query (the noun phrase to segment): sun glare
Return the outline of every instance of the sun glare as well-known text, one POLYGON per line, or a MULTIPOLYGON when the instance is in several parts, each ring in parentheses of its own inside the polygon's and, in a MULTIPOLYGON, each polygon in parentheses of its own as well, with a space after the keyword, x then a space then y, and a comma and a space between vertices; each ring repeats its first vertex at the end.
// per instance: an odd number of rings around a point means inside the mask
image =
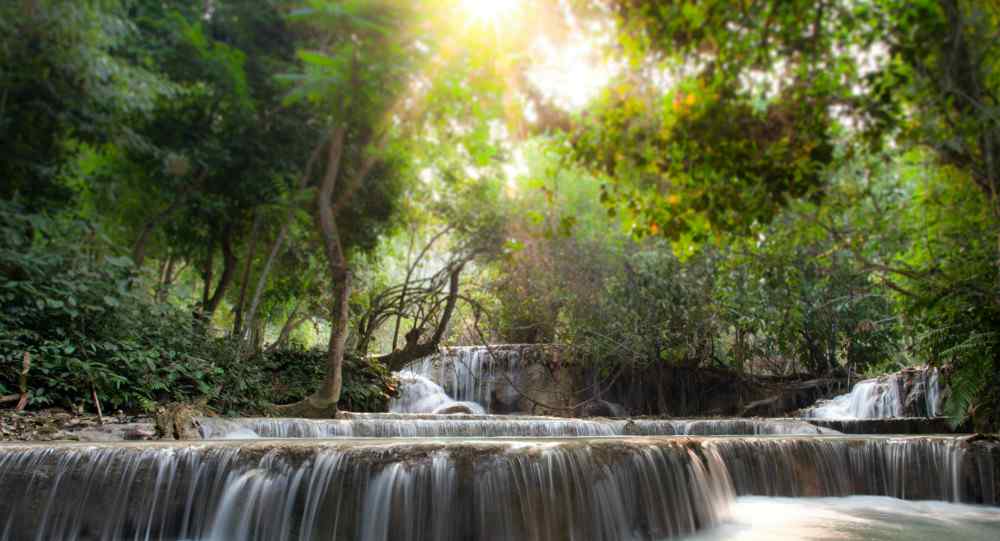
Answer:
POLYGON ((480 22, 494 22, 511 14, 517 10, 522 0, 462 0, 462 6, 468 13, 473 20, 480 22))
POLYGON ((617 69, 614 65, 600 62, 595 44, 584 41, 556 46, 543 38, 535 42, 535 50, 539 62, 529 71, 529 78, 545 95, 567 109, 574 110, 581 108, 597 95, 617 69))

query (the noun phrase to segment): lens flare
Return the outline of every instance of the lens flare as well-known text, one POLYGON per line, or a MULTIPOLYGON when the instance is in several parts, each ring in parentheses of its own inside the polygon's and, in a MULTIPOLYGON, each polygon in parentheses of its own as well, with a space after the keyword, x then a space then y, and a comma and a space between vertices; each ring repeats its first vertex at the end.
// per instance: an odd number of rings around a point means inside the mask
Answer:
POLYGON ((508 16, 517 11, 520 6, 520 0, 462 0, 463 9, 467 12, 472 19, 478 22, 495 22, 508 16))

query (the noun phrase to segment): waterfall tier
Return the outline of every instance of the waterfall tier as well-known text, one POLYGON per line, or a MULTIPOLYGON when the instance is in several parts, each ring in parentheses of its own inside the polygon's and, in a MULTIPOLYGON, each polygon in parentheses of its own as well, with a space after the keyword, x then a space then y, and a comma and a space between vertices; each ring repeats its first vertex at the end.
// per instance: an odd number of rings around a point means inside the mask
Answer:
POLYGON ((906 499, 931 499, 996 504, 1000 495, 1000 446, 945 437, 811 437, 717 438, 677 437, 637 437, 616 439, 432 441, 397 440, 305 440, 94 445, 68 444, 52 447, 25 445, 0 445, 0 484, 6 491, 0 502, 0 539, 116 540, 121 539, 176 540, 224 539, 281 541, 340 538, 366 540, 459 540, 662 539, 705 528, 725 519, 735 495, 806 496, 883 495, 906 499))
MULTIPOLYGON (((485 411, 504 414, 517 413, 530 413, 551 414, 570 411, 577 402, 575 384, 572 377, 560 370, 558 348, 535 344, 503 344, 488 346, 468 346, 444 348, 437 353, 411 363, 401 374, 406 378, 420 376, 441 386, 446 395, 458 402, 479 404, 485 411)), ((431 413, 429 408, 411 408, 393 410, 417 413, 431 413)), ((403 381, 404 393, 407 382, 403 381)))
POLYGON ((406 370, 395 373, 400 382, 399 395, 391 400, 389 406, 390 412, 397 413, 409 413, 454 414, 458 413, 473 414, 482 414, 486 412, 481 405, 473 401, 457 401, 448 396, 444 389, 439 385, 425 376, 406 370))
POLYGON ((844 419, 860 419, 914 417, 935 417, 941 414, 941 387, 937 368, 913 368, 856 383, 849 393, 819 403, 815 406, 803 411, 803 416, 809 418, 844 419))
POLYGON ((206 439, 373 437, 558 437, 643 435, 647 436, 672 435, 805 435, 838 434, 840 432, 795 419, 706 419, 694 420, 672 419, 668 420, 578 419, 545 417, 479 415, 355 415, 348 419, 328 420, 314 420, 291 418, 199 418, 201 436, 206 439))

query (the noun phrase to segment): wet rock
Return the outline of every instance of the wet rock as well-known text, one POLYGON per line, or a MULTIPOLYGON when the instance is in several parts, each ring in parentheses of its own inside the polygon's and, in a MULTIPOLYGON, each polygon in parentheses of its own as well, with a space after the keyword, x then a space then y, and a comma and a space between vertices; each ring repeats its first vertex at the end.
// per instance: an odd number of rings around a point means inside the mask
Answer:
POLYGON ((158 438, 168 440, 195 440, 200 439, 199 425, 198 418, 206 414, 194 405, 174 403, 158 408, 155 418, 155 432, 158 438))
POLYGON ((0 441, 119 441, 127 439, 141 440, 152 439, 154 435, 153 422, 147 417, 118 414, 104 418, 103 423, 96 416, 72 414, 63 410, 53 409, 33 412, 0 411, 0 441))
POLYGON ((604 400, 593 400, 585 403, 578 407, 575 413, 579 417, 622 417, 627 415, 625 408, 618 404, 604 400))
POLYGON ((469 404, 463 403, 454 403, 434 411, 437 414, 474 414, 476 413, 469 404))

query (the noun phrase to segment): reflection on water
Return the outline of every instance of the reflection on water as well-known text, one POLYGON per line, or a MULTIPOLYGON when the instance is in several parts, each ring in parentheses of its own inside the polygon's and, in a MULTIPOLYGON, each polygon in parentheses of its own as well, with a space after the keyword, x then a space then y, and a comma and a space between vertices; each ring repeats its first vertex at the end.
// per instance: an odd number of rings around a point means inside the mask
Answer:
POLYGON ((946 539, 956 541, 995 541, 1000 539, 1000 508, 925 501, 906 501, 883 497, 856 496, 840 498, 789 498, 739 497, 731 509, 732 519, 728 524, 684 539, 688 541, 838 541, 846 540, 885 541, 891 540, 924 541, 940 541, 946 539))

